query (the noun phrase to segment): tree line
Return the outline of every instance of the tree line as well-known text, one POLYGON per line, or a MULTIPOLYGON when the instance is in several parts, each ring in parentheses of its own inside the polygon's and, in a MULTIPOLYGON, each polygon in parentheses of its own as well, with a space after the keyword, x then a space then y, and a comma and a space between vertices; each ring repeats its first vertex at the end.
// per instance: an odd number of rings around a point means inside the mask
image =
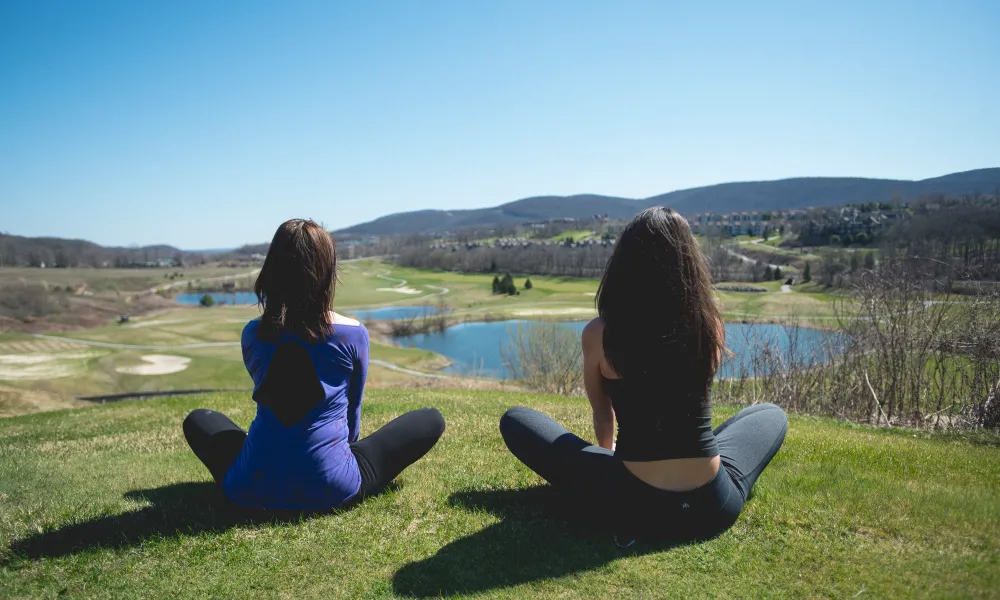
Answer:
POLYGON ((562 246, 537 246, 505 248, 481 247, 470 249, 446 248, 440 250, 425 246, 411 246, 400 249, 393 259, 399 266, 461 272, 482 273, 493 273, 516 272, 540 275, 596 278, 600 276, 613 250, 611 246, 566 247, 562 246))

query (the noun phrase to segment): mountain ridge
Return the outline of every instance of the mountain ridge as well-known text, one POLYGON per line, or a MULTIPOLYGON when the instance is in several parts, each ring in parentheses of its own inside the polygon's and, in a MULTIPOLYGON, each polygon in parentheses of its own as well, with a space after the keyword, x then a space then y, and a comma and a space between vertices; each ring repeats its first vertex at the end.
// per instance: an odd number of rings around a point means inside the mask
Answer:
POLYGON ((991 193, 1000 185, 1000 168, 983 168, 919 180, 902 180, 855 177, 802 177, 773 180, 730 182, 673 191, 641 199, 591 194, 533 196, 486 208, 449 210, 427 209, 389 214, 370 221, 343 228, 335 232, 342 235, 378 235, 438 233, 475 227, 485 227, 514 224, 526 221, 562 218, 586 218, 595 214, 605 214, 613 218, 628 218, 646 207, 657 205, 668 206, 684 214, 754 210, 786 210, 874 201, 879 202, 890 201, 895 195, 907 201, 926 194, 960 195, 979 192, 991 193))

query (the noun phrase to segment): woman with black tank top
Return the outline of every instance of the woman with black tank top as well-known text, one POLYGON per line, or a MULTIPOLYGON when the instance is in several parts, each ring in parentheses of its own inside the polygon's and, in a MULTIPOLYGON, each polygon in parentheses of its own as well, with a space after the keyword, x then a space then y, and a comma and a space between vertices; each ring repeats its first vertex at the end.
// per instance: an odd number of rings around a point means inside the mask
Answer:
POLYGON ((596 445, 586 442, 540 412, 521 407, 509 409, 500 421, 500 431, 509 450, 527 466, 582 505, 594 508, 594 516, 610 517, 618 533, 687 539, 707 538, 725 531, 736 521, 755 481, 780 448, 787 429, 787 419, 782 409, 772 404, 758 404, 745 409, 713 431, 711 423, 710 388, 725 349, 723 321, 714 298, 706 261, 684 218, 672 210, 656 206, 639 214, 625 227, 608 262, 596 298, 599 315, 583 330, 584 382, 592 410, 596 445))

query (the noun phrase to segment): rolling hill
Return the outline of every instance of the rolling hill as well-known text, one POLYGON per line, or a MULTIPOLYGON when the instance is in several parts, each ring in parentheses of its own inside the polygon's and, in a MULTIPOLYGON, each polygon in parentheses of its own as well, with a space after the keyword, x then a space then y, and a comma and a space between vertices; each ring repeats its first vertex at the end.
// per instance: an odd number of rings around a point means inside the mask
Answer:
POLYGON ((958 173, 917 181, 858 178, 808 177, 768 181, 727 183, 675 191, 643 199, 635 199, 587 194, 568 196, 543 196, 527 198, 489 208, 462 210, 424 210, 391 214, 372 221, 342 229, 336 233, 352 235, 382 235, 443 232, 476 227, 484 227, 558 218, 586 218, 596 214, 606 214, 613 218, 627 218, 644 208, 657 205, 669 206, 682 213, 791 209, 874 201, 889 201, 895 196, 912 199, 924 194, 939 193, 959 195, 977 192, 993 192, 1000 184, 1000 167, 958 173))
POLYGON ((90 267, 135 265, 166 258, 184 257, 186 253, 172 246, 166 245, 154 245, 139 247, 106 247, 86 240, 49 237, 26 237, 0 233, 0 266, 39 266, 43 264, 52 267, 74 267, 81 266, 90 267))

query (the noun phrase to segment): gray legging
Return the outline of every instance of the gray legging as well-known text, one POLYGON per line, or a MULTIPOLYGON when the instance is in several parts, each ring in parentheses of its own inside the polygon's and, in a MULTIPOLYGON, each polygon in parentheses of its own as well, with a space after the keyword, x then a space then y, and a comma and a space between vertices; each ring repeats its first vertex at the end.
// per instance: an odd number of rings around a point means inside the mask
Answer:
POLYGON ((714 479, 700 488, 685 492, 671 492, 652 487, 632 475, 612 451, 591 444, 571 433, 549 417, 532 409, 517 407, 507 410, 500 422, 500 431, 507 446, 514 455, 533 471, 587 509, 586 513, 622 534, 636 536, 640 534, 685 539, 712 537, 724 531, 735 522, 757 478, 779 450, 788 427, 787 417, 781 408, 773 404, 759 404, 744 409, 714 430, 722 466, 714 479))

